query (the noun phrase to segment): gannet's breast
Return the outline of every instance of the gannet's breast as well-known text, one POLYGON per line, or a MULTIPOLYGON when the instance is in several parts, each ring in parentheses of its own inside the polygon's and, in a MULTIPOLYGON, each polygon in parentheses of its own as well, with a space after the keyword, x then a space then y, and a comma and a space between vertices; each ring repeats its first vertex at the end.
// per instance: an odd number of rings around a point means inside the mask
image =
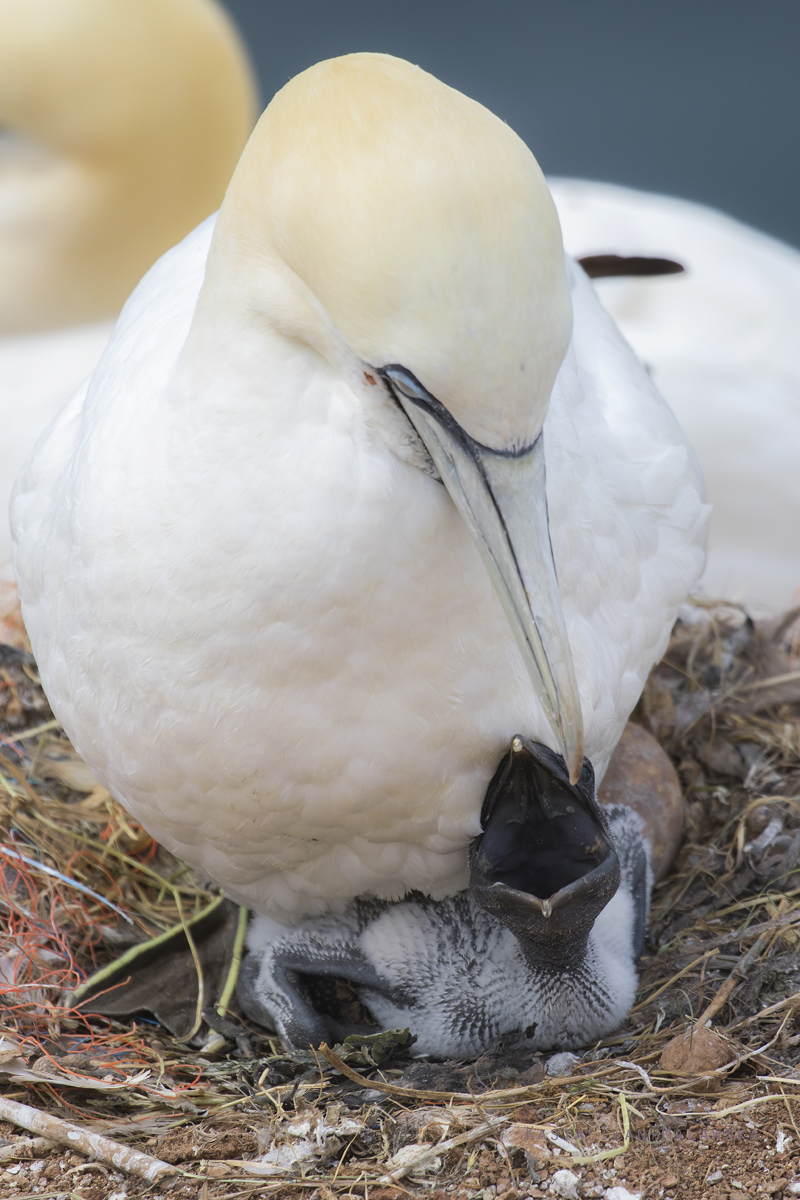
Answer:
POLYGON ((710 521, 709 559, 702 584, 709 594, 786 610, 800 585, 800 473, 796 470, 800 441, 800 252, 714 210, 682 200, 599 183, 567 179, 550 181, 568 251, 577 256, 596 253, 662 255, 684 264, 687 273, 656 279, 599 279, 598 295, 632 346, 648 367, 695 449, 704 472, 713 509, 710 521))
POLYGON ((0 517, 0 574, 10 555, 10 535, 7 516, 12 486, 37 439, 61 407, 92 372, 107 342, 113 326, 113 320, 105 320, 71 328, 0 338, 0 517))
MULTIPOLYGON (((248 375, 249 346, 212 347, 202 390, 182 392, 177 362, 201 284, 212 218, 155 265, 127 305, 85 396, 66 411, 27 466, 16 491, 12 513, 24 615, 54 709, 98 777, 171 850, 208 871, 234 897, 281 920, 329 909, 360 892, 395 898, 412 887, 440 897, 467 884, 467 844, 478 832, 483 791, 511 735, 517 731, 546 742, 551 739, 505 617, 466 529, 442 485, 392 453, 339 377, 309 353, 276 351, 266 383, 259 359, 248 375), (212 351, 239 363, 239 371, 214 370, 212 351)), ((675 613, 701 571, 704 508, 696 465, 669 410, 600 306, 587 280, 573 267, 574 334, 545 427, 552 541, 584 713, 586 751, 601 774, 652 664, 661 655, 675 613)))

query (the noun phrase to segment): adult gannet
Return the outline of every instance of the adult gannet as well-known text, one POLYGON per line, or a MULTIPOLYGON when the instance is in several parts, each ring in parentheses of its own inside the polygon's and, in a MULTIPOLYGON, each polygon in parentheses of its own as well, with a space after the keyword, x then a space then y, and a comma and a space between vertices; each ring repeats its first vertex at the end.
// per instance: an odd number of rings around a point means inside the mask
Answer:
POLYGON ((0 487, 0 565, 9 557, 10 544, 6 514, 12 482, 47 421, 94 367, 113 327, 113 320, 133 286, 159 256, 218 206, 255 119, 254 89, 246 57, 231 23, 213 0, 0 0, 0 487))
POLYGON ((800 252, 711 208, 673 198, 590 181, 558 179, 550 181, 568 251, 576 256, 605 250, 622 254, 662 254, 684 265, 686 274, 664 279, 598 279, 598 295, 636 352, 652 370, 654 381, 672 408, 700 458, 711 502, 709 556, 703 579, 705 592, 783 611, 797 601, 800 584, 800 474, 796 468, 800 448, 800 252))
POLYGON ((319 64, 285 85, 262 115, 234 175, 221 210, 160 260, 133 294, 89 384, 60 415, 25 467, 11 505, 22 609, 51 705, 93 772, 163 844, 216 879, 231 896, 261 912, 271 932, 250 944, 256 956, 281 924, 348 911, 359 895, 392 902, 415 890, 436 902, 469 886, 468 847, 480 833, 483 794, 513 734, 563 755, 566 765, 549 767, 554 791, 586 770, 601 775, 681 604, 701 572, 706 508, 697 464, 674 417, 599 303, 585 274, 564 258, 556 212, 534 157, 513 131, 481 106, 399 59, 361 53, 319 64))

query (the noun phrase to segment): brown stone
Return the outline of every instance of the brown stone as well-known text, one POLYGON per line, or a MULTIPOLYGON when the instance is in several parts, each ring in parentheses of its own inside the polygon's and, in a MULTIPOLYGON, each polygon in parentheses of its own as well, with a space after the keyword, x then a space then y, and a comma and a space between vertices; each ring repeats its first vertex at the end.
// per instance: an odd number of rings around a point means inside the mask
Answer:
POLYGON ((547 1159, 550 1155, 543 1132, 535 1126, 518 1123, 513 1123, 506 1131, 503 1136, 503 1143, 506 1147, 520 1149, 526 1151, 537 1159, 547 1159))
POLYGON ((674 1175, 669 1175, 661 1180, 661 1186, 666 1189, 671 1189, 677 1187, 679 1183, 678 1177, 674 1175))
POLYGON ((663 878, 673 861, 681 842, 685 818, 685 804, 678 776, 670 760, 655 738, 639 725, 629 722, 612 756, 606 773, 598 791, 598 799, 603 804, 623 804, 633 809, 642 816, 652 849, 652 864, 655 881, 663 878))
POLYGON ((703 1025, 695 1025, 670 1040, 665 1047, 660 1057, 660 1066, 664 1071, 677 1075, 701 1075, 709 1073, 732 1061, 736 1056, 736 1051, 727 1040, 714 1031, 703 1025))

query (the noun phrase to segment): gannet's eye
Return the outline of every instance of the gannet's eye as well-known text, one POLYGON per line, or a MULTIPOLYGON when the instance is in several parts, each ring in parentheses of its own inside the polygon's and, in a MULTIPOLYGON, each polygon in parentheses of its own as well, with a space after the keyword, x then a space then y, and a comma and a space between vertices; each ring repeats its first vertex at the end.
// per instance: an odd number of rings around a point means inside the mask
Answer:
MULTIPOLYGON (((379 369, 379 374, 385 379, 395 396, 396 401, 403 407, 400 397, 403 397, 435 418, 440 425, 449 430, 452 436, 465 445, 480 448, 479 444, 465 432, 446 407, 421 384, 411 372, 399 364, 392 364, 379 369)), ((406 414, 414 424, 408 412, 406 414)))
POLYGON ((407 398, 417 403, 429 406, 433 398, 412 374, 402 366, 396 365, 384 367, 381 372, 394 388, 407 398))

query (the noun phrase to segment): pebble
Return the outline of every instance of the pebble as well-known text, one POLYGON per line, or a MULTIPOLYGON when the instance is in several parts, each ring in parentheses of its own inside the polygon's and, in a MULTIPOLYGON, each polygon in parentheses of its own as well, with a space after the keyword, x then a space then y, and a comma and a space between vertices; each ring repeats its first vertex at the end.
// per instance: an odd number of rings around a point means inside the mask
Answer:
MULTIPOLYGON (((549 1185, 549 1189, 564 1200, 579 1200, 579 1189, 580 1179, 575 1173, 567 1169, 560 1169, 554 1173, 549 1185)), ((624 1200, 621 1196, 618 1200, 624 1200)))
POLYGON ((641 1200, 641 1193, 638 1192, 634 1193, 622 1186, 616 1186, 607 1189, 605 1193, 605 1200, 641 1200))
POLYGON ((573 1067, 579 1060, 578 1056, 570 1052, 561 1052, 552 1056, 547 1060, 546 1069, 548 1075, 552 1076, 567 1075, 571 1074, 573 1067))
POLYGON ((668 1042, 661 1053, 660 1064, 663 1070, 675 1075, 708 1074, 725 1065, 736 1057, 736 1051, 730 1039, 725 1039, 713 1030, 699 1024, 695 1024, 683 1033, 677 1035, 668 1042))

